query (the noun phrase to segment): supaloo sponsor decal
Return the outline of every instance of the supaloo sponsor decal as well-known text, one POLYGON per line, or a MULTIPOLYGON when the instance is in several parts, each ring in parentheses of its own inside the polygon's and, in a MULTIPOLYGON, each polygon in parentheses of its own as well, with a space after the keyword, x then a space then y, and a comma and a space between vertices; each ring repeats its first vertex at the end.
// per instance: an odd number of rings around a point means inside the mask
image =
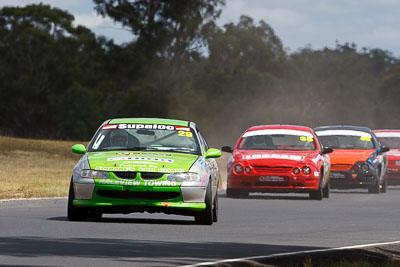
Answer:
POLYGON ((299 161, 304 160, 305 157, 303 156, 296 155, 278 154, 254 154, 250 155, 245 155, 244 154, 243 159, 249 160, 247 159, 279 159, 292 160, 299 161))
POLYGON ((149 180, 142 181, 138 180, 118 179, 100 179, 97 184, 104 185, 115 185, 136 186, 159 186, 172 187, 177 186, 177 182, 175 181, 169 181, 149 180))
POLYGON ((115 124, 105 125, 101 128, 104 130, 111 129, 139 129, 156 130, 183 131, 190 131, 190 127, 178 126, 171 125, 155 124, 145 124, 129 123, 126 123, 122 124, 115 124))

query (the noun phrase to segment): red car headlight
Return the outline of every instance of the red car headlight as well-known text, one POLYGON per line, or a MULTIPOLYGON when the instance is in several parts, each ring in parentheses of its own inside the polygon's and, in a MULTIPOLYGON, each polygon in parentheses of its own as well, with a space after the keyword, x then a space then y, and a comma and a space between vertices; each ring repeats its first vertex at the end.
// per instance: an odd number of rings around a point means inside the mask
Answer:
POLYGON ((307 175, 311 173, 311 168, 307 166, 305 166, 302 168, 302 172, 307 175))
POLYGON ((235 172, 239 174, 243 172, 243 166, 239 164, 236 164, 234 167, 235 172))

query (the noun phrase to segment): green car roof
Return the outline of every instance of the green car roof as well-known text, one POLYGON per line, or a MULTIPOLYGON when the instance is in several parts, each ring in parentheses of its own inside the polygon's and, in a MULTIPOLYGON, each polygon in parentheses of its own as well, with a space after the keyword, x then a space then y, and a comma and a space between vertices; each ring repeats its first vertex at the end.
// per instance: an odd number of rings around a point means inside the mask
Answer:
POLYGON ((190 125, 188 121, 178 120, 169 119, 151 118, 120 118, 116 119, 111 119, 109 123, 107 124, 113 124, 132 123, 151 124, 160 124, 171 125, 182 126, 186 126, 190 125))

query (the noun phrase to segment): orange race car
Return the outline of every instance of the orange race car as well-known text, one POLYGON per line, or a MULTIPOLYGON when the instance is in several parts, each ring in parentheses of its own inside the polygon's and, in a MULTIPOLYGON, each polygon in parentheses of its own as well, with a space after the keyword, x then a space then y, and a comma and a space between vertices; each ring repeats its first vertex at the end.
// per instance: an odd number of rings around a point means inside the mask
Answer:
POLYGON ((375 134, 381 143, 386 146, 390 147, 390 151, 387 154, 388 163, 386 173, 387 180, 389 185, 400 185, 400 130, 374 130, 375 134))
POLYGON ((331 164, 330 183, 332 188, 340 189, 367 188, 369 193, 385 193, 387 184, 385 173, 387 165, 387 157, 384 152, 390 151, 388 147, 382 146, 375 135, 372 130, 366 127, 346 126, 324 126, 313 129, 324 146, 333 148, 335 150, 330 154, 331 164))

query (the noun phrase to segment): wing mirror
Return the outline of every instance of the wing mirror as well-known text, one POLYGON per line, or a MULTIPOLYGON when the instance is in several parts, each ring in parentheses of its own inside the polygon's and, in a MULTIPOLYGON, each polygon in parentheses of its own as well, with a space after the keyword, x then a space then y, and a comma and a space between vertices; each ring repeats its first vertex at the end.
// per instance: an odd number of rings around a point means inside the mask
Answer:
POLYGON ((82 144, 76 144, 72 146, 71 149, 72 152, 78 154, 84 154, 86 153, 86 149, 84 145, 82 144))
POLYGON ((205 154, 205 158, 217 158, 221 157, 221 151, 215 148, 211 148, 207 150, 205 154))
POLYGON ((391 149, 389 147, 385 146, 381 146, 380 151, 382 153, 387 152, 391 149))
POLYGON ((331 153, 333 152, 333 148, 329 147, 324 147, 322 154, 326 154, 331 153))
POLYGON ((228 153, 232 153, 233 151, 233 149, 229 146, 223 146, 221 149, 222 151, 228 153))

